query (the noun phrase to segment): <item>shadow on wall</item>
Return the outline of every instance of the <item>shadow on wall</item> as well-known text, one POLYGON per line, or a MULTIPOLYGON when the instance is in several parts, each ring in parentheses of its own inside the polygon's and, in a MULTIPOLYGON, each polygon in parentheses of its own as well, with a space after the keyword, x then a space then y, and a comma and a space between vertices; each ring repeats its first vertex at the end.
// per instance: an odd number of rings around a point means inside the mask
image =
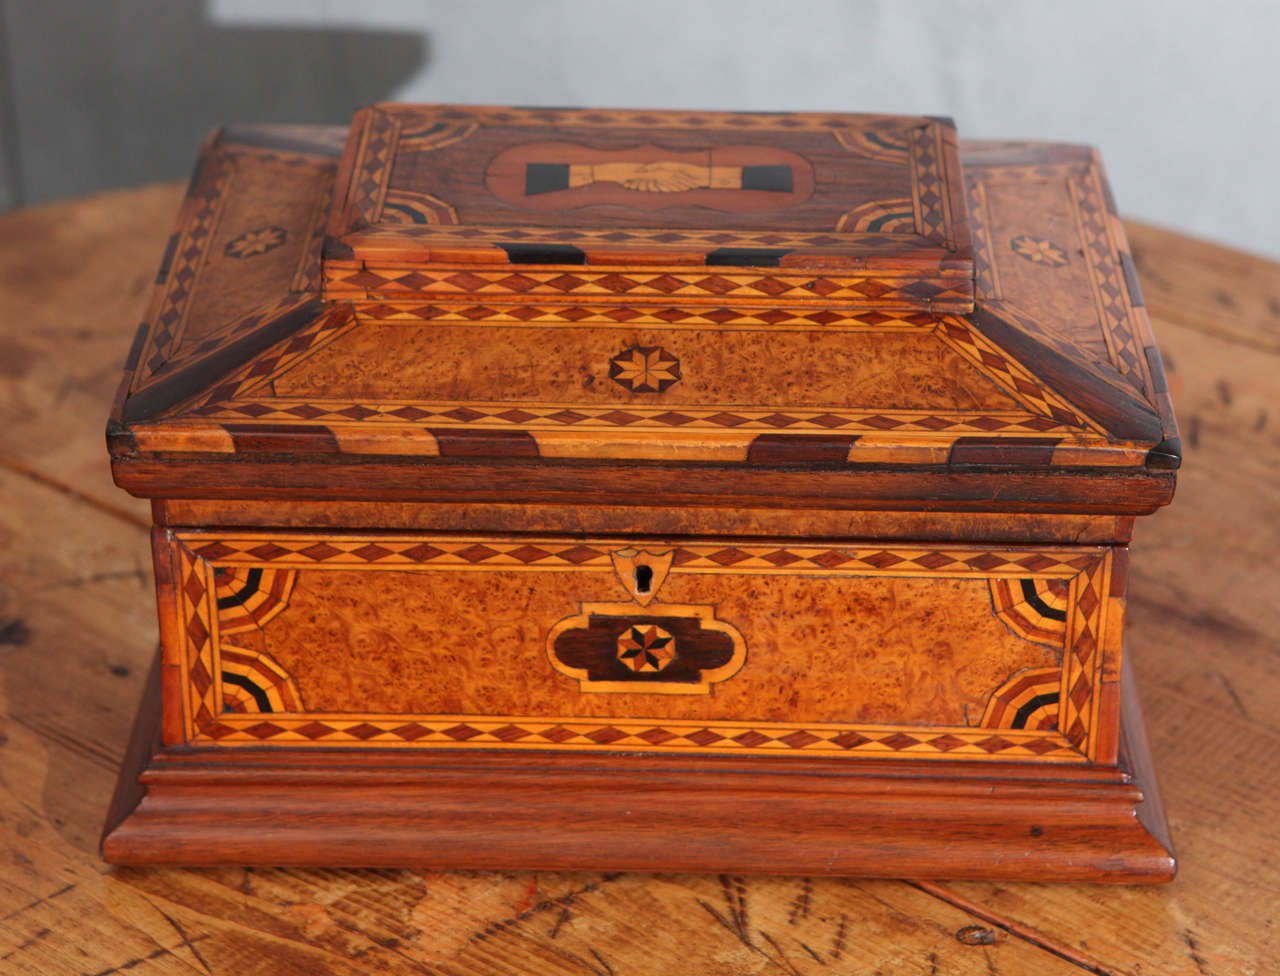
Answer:
POLYGON ((210 23, 204 0, 94 0, 43 0, 39 3, 0 3, 7 38, 8 82, 10 109, 0 140, 6 147, 10 205, 25 205, 104 189, 186 176, 204 135, 226 122, 346 123, 356 107, 384 99, 428 61, 429 42, 424 34, 366 30, 305 30, 267 27, 227 28, 210 23))

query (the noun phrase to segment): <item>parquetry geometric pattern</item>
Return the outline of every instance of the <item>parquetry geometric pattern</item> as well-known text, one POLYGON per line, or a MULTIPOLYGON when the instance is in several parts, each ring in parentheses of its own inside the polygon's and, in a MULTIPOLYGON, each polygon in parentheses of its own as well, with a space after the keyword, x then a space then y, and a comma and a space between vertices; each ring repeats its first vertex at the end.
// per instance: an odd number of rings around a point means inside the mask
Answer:
POLYGON ((1025 577, 1021 579, 993 578, 990 585, 993 608, 1002 621, 1013 631, 1026 639, 1058 648, 1062 647, 1066 628, 1069 588, 1068 580, 1025 577))
POLYGON ((1060 698, 1061 672, 1058 668, 1023 669, 1013 676, 991 696, 980 723, 983 728, 1015 729, 1028 729, 1042 731, 1056 730, 1060 698))
POLYGON ((266 569, 259 567, 248 568, 220 567, 214 573, 215 592, 220 633, 226 634, 261 628, 286 608, 297 574, 289 570, 266 569))
POLYGON ((223 712, 262 713, 300 712, 305 709, 293 678, 269 655, 223 643, 218 650, 223 701, 223 712))

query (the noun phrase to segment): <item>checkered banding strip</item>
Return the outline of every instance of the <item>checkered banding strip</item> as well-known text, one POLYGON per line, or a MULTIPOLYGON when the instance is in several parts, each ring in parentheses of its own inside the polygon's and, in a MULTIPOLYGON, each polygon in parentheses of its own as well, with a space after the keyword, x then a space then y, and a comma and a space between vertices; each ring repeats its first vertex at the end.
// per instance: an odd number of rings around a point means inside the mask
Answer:
POLYGON ((300 152, 294 152, 221 142, 218 149, 225 158, 236 160, 244 159, 257 163, 279 164, 290 167, 315 167, 318 163, 329 165, 332 161, 326 157, 300 152))
POLYGON ((705 269, 671 268, 648 271, 596 271, 580 268, 547 271, 477 270, 469 268, 382 267, 344 266, 332 261, 325 268, 325 294, 327 298, 367 299, 388 294, 427 295, 440 302, 454 296, 572 296, 580 302, 610 301, 623 294, 631 299, 716 296, 721 299, 821 303, 873 303, 879 306, 897 303, 909 308, 923 301, 971 303, 969 278, 956 278, 953 285, 915 276, 850 278, 807 275, 763 274, 755 270, 742 273, 708 273, 705 269))

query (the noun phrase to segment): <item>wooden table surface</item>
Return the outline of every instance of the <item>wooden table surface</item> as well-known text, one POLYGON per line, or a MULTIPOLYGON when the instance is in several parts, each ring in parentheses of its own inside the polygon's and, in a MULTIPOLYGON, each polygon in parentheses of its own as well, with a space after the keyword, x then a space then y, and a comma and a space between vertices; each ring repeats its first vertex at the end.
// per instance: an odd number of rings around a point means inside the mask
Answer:
POLYGON ((1261 974, 1278 972, 1276 919, 1280 909, 1280 556, 1280 265, 1148 227, 1129 225, 1140 275, 1172 381, 1187 453, 1175 503, 1138 526, 1130 600, 1130 642, 1180 864, 1174 884, 1149 888, 623 874, 425 873, 412 871, 111 869, 97 858, 97 838, 156 639, 147 538, 148 508, 111 485, 102 433, 108 404, 180 198, 181 187, 164 184, 0 216, 0 858, 0 974, 276 973, 895 974, 1261 974))

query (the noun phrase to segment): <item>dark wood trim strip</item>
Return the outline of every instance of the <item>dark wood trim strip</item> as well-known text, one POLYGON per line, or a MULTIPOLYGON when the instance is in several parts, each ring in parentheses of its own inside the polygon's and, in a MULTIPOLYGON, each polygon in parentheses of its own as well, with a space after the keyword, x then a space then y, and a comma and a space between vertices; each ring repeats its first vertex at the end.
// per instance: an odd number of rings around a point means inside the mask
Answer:
POLYGON ((436 438, 441 458, 537 458, 539 454, 536 440, 528 432, 476 429, 441 428, 428 430, 436 438))
POLYGON ((230 435, 237 454, 340 454, 341 450, 338 440, 328 427, 281 424, 247 424, 227 423, 222 426, 230 435))
POLYGON ((495 449, 511 450, 511 445, 455 442, 441 451, 477 450, 477 455, 451 453, 439 458, 390 459, 339 454, 314 463, 303 457, 291 463, 245 456, 173 455, 161 457, 115 457, 112 471, 119 486, 142 498, 190 498, 195 490, 204 498, 390 501, 521 504, 636 505, 909 510, 1130 515, 1149 514, 1172 499, 1174 474, 1159 471, 1001 470, 952 471, 944 467, 871 468, 857 465, 799 470, 749 468, 741 464, 677 463, 627 460, 578 462, 544 459, 490 460, 495 449))
POLYGON ((1135 265, 1131 255, 1127 252, 1120 251, 1119 256, 1122 272, 1131 306, 1141 307, 1145 305, 1135 265))
POLYGON ((836 434, 762 434, 755 437, 749 445, 746 458, 748 465, 759 465, 774 466, 792 464, 847 464, 849 449, 859 439, 858 435, 836 434))
POLYGON ((1016 439, 976 436, 965 436, 957 438, 952 444, 949 455, 949 465, 1012 466, 1019 468, 1050 468, 1053 463, 1054 448, 1061 442, 1061 438, 1040 437, 1016 439))

